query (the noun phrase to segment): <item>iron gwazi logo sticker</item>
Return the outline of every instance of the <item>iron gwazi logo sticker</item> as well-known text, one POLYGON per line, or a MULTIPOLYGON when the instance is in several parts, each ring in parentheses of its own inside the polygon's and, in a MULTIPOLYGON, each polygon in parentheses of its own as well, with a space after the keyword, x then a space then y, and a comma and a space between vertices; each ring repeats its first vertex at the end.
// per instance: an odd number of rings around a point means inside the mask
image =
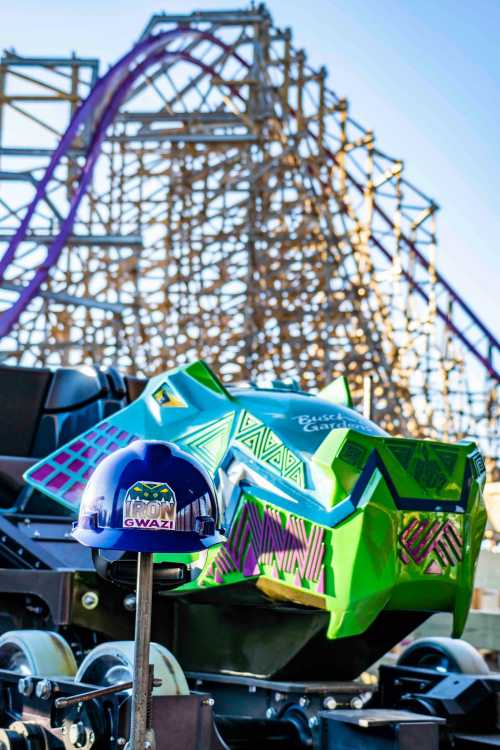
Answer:
POLYGON ((171 487, 165 483, 160 483, 140 481, 131 486, 127 491, 123 508, 123 528, 138 528, 150 530, 175 530, 176 514, 176 497, 171 487))

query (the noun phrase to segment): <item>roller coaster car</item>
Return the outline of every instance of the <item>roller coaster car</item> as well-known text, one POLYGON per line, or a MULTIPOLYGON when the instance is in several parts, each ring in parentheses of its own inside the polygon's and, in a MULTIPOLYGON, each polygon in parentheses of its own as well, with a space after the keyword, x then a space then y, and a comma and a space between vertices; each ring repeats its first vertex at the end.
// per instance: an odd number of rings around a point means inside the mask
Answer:
POLYGON ((173 441, 200 460, 217 481, 228 542, 197 558, 156 554, 151 662, 161 686, 154 688, 152 710, 157 746, 199 750, 366 747, 437 747, 441 723, 448 725, 444 749, 496 746, 498 676, 491 675, 478 653, 462 641, 415 642, 395 666, 382 667, 377 691, 352 680, 434 611, 452 611, 455 636, 461 633, 469 606, 474 570, 485 521, 482 497, 485 469, 476 446, 392 438, 353 410, 346 382, 340 378, 314 397, 281 382, 266 390, 250 385, 224 387, 204 363, 196 362, 145 382, 91 367, 48 370, 0 367, 0 633, 0 744, 8 750, 70 749, 119 750, 125 746, 130 718, 130 697, 122 685, 131 678, 135 559, 122 552, 95 557, 69 536, 85 483, 103 457, 139 437, 173 441))
MULTIPOLYGON (((0 588, 9 579, 10 593, 28 596, 27 610, 13 622, 18 628, 37 608, 37 596, 49 604, 39 603, 38 622, 45 617, 48 627, 77 627, 102 638, 129 638, 131 624, 123 591, 95 577, 87 552, 68 540, 68 517, 76 513, 84 484, 102 457, 139 437, 173 441, 200 460, 217 481, 223 502, 227 543, 207 553, 202 565, 155 555, 158 572, 176 563, 183 571, 185 583, 174 591, 159 586, 153 631, 155 640, 170 646, 185 669, 287 680, 353 679, 436 610, 453 612, 453 635, 462 633, 470 603, 474 571, 485 522, 482 493, 486 474, 481 456, 473 442, 450 443, 394 438, 353 410, 346 381, 339 378, 316 396, 279 382, 267 390, 250 385, 225 387, 202 361, 153 377, 137 399, 125 407, 128 391, 116 373, 82 370, 38 371, 39 389, 19 389, 19 370, 12 371, 13 388, 3 395, 16 451, 21 437, 13 430, 13 415, 38 413, 30 437, 23 435, 27 461, 40 454, 44 424, 51 424, 51 453, 26 469, 26 486, 2 518, 3 554, 16 578, 0 572, 0 588), (73 379, 90 378, 94 383, 94 401, 86 390, 77 398, 55 401, 56 386, 71 371, 73 379), (35 565, 40 572, 59 571, 60 586, 53 575, 38 576, 36 587, 27 576, 35 565), (60 421, 74 428, 64 443, 60 421), (19 543, 30 540, 24 553, 19 543), (45 516, 33 516, 33 507, 45 516)), ((125 560, 111 560, 108 568, 126 570, 125 560)), ((2 449, 10 447, 7 434, 2 449)))

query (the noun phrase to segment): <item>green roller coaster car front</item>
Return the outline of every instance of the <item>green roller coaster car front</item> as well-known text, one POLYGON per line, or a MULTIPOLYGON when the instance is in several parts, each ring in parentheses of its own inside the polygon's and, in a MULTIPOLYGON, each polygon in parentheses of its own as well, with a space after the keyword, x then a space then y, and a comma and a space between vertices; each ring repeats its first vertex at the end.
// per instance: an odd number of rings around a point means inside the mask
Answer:
MULTIPOLYGON (((472 594, 474 572, 486 520, 482 496, 485 479, 484 463, 474 442, 453 444, 391 437, 353 409, 345 381, 341 378, 314 396, 280 384, 270 390, 247 386, 226 388, 203 362, 196 362, 153 378, 140 399, 34 466, 26 480, 67 508, 76 509, 85 483, 101 457, 138 437, 173 441, 200 460, 218 483, 223 503, 227 543, 208 552, 199 576, 172 594, 195 606, 198 602, 211 603, 224 609, 252 604, 256 613, 266 608, 275 612, 320 612, 328 617, 327 639, 349 639, 369 632, 384 613, 430 613, 440 611, 453 612, 453 635, 459 636, 464 628, 472 594)), ((244 666, 227 668, 256 672, 249 656, 244 666)), ((273 669, 261 668, 261 673, 273 673, 273 669)))

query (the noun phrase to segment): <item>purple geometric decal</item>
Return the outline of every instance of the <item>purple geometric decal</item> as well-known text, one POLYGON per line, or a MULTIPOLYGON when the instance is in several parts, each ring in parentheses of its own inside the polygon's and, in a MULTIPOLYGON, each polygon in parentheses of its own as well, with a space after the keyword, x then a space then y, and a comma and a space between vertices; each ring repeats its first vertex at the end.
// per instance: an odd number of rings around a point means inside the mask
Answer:
POLYGON ((64 451, 60 452, 55 459, 56 463, 62 464, 66 462, 69 457, 70 459, 70 454, 64 451))
POLYGON ((427 562, 424 572, 428 575, 440 575, 449 567, 453 567, 462 559, 463 545, 463 539, 455 524, 450 519, 443 522, 413 518, 400 535, 400 541, 402 548, 400 552, 400 558, 405 565, 413 561, 418 567, 427 562))
POLYGON ((28 474, 28 482, 57 499, 66 503, 78 504, 86 484, 96 467, 105 456, 120 448, 124 447, 137 438, 137 436, 123 430, 117 436, 118 428, 107 422, 103 422, 80 436, 74 441, 51 455, 33 468, 28 474))
POLYGON ((43 482, 49 475, 53 473, 54 469, 53 465, 43 464, 38 468, 31 472, 30 478, 34 481, 39 482, 43 482))
POLYGON ((261 575, 260 565, 272 566, 271 574, 278 579, 281 573, 295 574, 295 585, 301 587, 304 580, 310 583, 317 582, 315 589, 318 593, 324 593, 323 563, 324 559, 323 529, 313 523, 308 534, 303 519, 289 515, 283 524, 281 513, 277 510, 269 507, 264 509, 262 516, 256 503, 247 502, 232 529, 228 542, 219 550, 208 575, 220 584, 228 573, 241 572, 245 577, 261 575))

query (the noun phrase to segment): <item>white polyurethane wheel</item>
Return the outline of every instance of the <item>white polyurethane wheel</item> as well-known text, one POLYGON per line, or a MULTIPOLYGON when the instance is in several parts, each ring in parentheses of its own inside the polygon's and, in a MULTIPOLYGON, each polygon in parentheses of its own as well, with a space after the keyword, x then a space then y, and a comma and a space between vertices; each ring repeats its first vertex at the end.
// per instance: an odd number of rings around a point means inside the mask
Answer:
MULTIPOLYGON (((134 641, 115 641, 104 643, 96 647, 85 657, 76 674, 75 681, 101 687, 132 680, 134 656, 134 641)), ((150 643, 150 662, 154 668, 154 677, 161 679, 161 686, 153 688, 153 695, 161 696, 188 695, 189 690, 184 673, 174 655, 165 647, 156 643, 150 643)))
POLYGON ((7 669, 23 675, 54 676, 74 677, 77 669, 76 661, 70 647, 63 637, 56 632, 37 630, 20 630, 4 633, 0 638, 0 668, 7 669))
POLYGON ((481 655, 474 647, 464 640, 447 637, 425 637, 416 640, 406 648, 400 656, 397 663, 403 666, 414 666, 465 674, 489 674, 489 668, 481 655))

